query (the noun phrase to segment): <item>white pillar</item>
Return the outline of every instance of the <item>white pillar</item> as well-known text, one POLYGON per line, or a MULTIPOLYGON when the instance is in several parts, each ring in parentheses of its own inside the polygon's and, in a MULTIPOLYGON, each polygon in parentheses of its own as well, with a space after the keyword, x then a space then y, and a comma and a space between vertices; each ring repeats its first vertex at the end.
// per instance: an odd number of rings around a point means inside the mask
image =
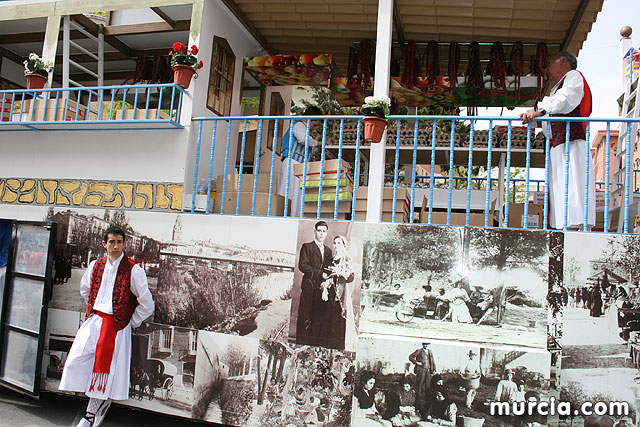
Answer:
MULTIPOLYGON (((374 96, 389 96, 391 50, 392 44, 393 10, 393 0, 379 0, 378 7, 376 49, 375 63, 374 96)), ((380 222, 381 218, 382 200, 384 181, 386 134, 385 130, 381 142, 372 144, 371 152, 368 193, 367 222, 380 222)))
MULTIPOLYGON (((621 79, 622 89, 624 90, 628 81, 629 77, 625 77, 625 67, 624 63, 621 59, 628 53, 632 47, 632 40, 631 38, 632 28, 628 26, 623 26, 620 31, 621 38, 620 43, 620 53, 621 79)), ((632 58, 629 58, 630 72, 632 72, 632 58)))
MULTIPOLYGON (((53 15, 48 17, 47 22, 43 47, 41 57, 45 62, 49 60, 55 65, 55 60, 58 42, 58 36, 60 28, 61 17, 53 15)), ((48 82, 47 87, 51 87, 53 72, 50 72, 48 78, 48 82)))

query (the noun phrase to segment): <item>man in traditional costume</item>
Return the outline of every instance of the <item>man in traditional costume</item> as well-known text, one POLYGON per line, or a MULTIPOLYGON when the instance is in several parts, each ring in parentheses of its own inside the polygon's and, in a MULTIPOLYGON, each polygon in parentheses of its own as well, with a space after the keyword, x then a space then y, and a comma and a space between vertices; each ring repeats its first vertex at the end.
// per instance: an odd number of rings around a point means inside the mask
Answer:
MULTIPOLYGON (((549 95, 538 103, 538 110, 520 114, 524 124, 532 122, 538 117, 548 115, 552 117, 589 117, 592 110, 592 100, 591 91, 583 75, 577 69, 577 58, 569 51, 560 51, 551 57, 546 71, 550 82, 554 85, 549 95)), ((587 122, 569 122, 569 168, 567 229, 579 229, 584 224, 585 179, 586 163, 589 153, 585 151, 587 147, 586 134, 587 122)), ((564 227, 565 174, 566 152, 566 122, 551 121, 549 176, 549 224, 551 228, 560 229, 564 227)), ((588 191, 588 226, 595 225, 595 189, 593 164, 589 163, 590 169, 588 191)), ((547 131, 547 124, 543 123, 543 131, 547 131)))
POLYGON ((154 312, 154 304, 144 270, 124 254, 125 232, 119 227, 111 226, 105 231, 102 244, 108 255, 92 262, 81 279, 80 293, 87 302, 86 319, 76 335, 64 368, 59 389, 64 391, 83 392, 90 398, 86 413, 77 427, 96 427, 100 425, 112 400, 128 400, 131 354, 131 330, 139 325, 154 312))

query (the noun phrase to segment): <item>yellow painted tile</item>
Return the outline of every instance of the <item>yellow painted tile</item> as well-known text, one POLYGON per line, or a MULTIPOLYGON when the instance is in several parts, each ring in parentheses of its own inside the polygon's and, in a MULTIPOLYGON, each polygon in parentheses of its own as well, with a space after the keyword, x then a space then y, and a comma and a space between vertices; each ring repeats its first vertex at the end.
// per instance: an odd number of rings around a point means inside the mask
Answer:
POLYGON ((113 200, 114 201, 108 201, 103 203, 102 206, 105 207, 114 207, 118 208, 122 207, 123 198, 122 197, 120 193, 116 194, 113 200))
POLYGON ((145 208, 147 204, 147 200, 145 197, 138 195, 136 195, 135 198, 135 205, 134 205, 136 209, 143 209, 145 208))
POLYGON ((56 193, 56 199, 55 203, 58 205, 70 205, 70 201, 69 200, 66 196, 62 194, 60 190, 57 190, 56 193))
POLYGON ((2 201, 8 203, 12 203, 16 201, 18 197, 18 193, 13 191, 9 185, 7 185, 5 189, 5 191, 2 198, 2 201))
MULTIPOLYGON (((61 181, 60 184, 60 188, 65 192, 69 194, 79 189, 80 187, 80 182, 78 181, 61 181)), ((49 192, 52 193, 55 188, 51 188, 53 189, 49 192)), ((46 186, 47 190, 51 187, 46 186)))
POLYGON ((183 186, 179 184, 171 184, 167 186, 167 191, 171 196, 171 209, 180 211, 182 208, 183 186))
POLYGON ((35 186, 35 182, 37 182, 33 179, 25 179, 22 184, 20 191, 24 193, 29 192, 33 190, 35 186))
POLYGON ((136 193, 145 195, 147 200, 148 200, 149 206, 147 207, 151 208, 153 207, 152 203, 153 199, 153 185, 151 184, 137 184, 136 189, 136 193))
POLYGON ((84 197, 87 192, 88 188, 88 184, 85 182, 81 182, 80 189, 76 191, 72 194, 72 200, 74 205, 81 205, 84 197))
POLYGON ((102 195, 90 194, 86 196, 84 200, 84 204, 87 206, 100 206, 102 201, 103 197, 102 195))
POLYGON ((43 180, 42 183, 44 188, 47 193, 48 197, 48 203, 54 203, 55 199, 55 191, 58 187, 58 182, 54 180, 43 180))
POLYGON ((6 182, 7 186, 16 191, 20 188, 21 184, 19 180, 15 179, 7 179, 6 182))
POLYGON ((130 207, 132 206, 133 198, 133 188, 134 188, 133 184, 128 184, 120 183, 122 184, 117 184, 117 186, 118 190, 122 192, 124 199, 124 207, 130 207))
POLYGON ((157 208, 161 208, 166 209, 170 207, 170 199, 166 196, 165 191, 165 186, 161 184, 159 184, 156 188, 156 192, 155 205, 157 208))
POLYGON ((36 197, 36 203, 39 204, 47 204, 48 200, 47 193, 46 194, 43 188, 43 184, 42 180, 38 180, 37 190, 36 197))
POLYGON ((89 186, 89 192, 98 192, 104 195, 105 200, 112 200, 114 196, 115 190, 113 184, 102 182, 92 182, 89 186))

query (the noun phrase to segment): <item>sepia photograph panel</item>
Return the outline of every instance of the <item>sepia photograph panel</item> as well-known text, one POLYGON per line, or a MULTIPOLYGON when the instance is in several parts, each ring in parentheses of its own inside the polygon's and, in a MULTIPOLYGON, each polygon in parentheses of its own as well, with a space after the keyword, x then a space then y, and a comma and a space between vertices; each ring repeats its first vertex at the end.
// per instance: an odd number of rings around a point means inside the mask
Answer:
POLYGON ((310 221, 298 221, 298 240, 296 250, 296 266, 294 272, 294 284, 292 295, 291 317, 289 329, 289 343, 303 344, 354 351, 357 339, 360 314, 360 293, 362 273, 362 245, 364 224, 340 221, 310 221))
POLYGON ((359 426, 476 426, 547 425, 546 417, 491 415, 490 402, 510 403, 549 400, 550 356, 546 350, 506 346, 493 347, 468 343, 427 340, 382 338, 378 336, 367 335, 359 337, 354 384, 353 424, 359 426))

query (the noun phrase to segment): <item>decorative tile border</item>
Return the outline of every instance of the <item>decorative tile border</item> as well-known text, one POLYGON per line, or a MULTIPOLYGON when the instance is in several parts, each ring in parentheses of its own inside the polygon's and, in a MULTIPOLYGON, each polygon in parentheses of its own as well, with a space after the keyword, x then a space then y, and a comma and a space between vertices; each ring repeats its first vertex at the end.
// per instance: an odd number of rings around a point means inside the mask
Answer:
POLYGON ((120 208, 181 211, 182 205, 183 185, 175 183, 154 183, 77 180, 67 180, 32 178, 0 178, 0 203, 15 204, 48 205, 84 207, 120 208))

